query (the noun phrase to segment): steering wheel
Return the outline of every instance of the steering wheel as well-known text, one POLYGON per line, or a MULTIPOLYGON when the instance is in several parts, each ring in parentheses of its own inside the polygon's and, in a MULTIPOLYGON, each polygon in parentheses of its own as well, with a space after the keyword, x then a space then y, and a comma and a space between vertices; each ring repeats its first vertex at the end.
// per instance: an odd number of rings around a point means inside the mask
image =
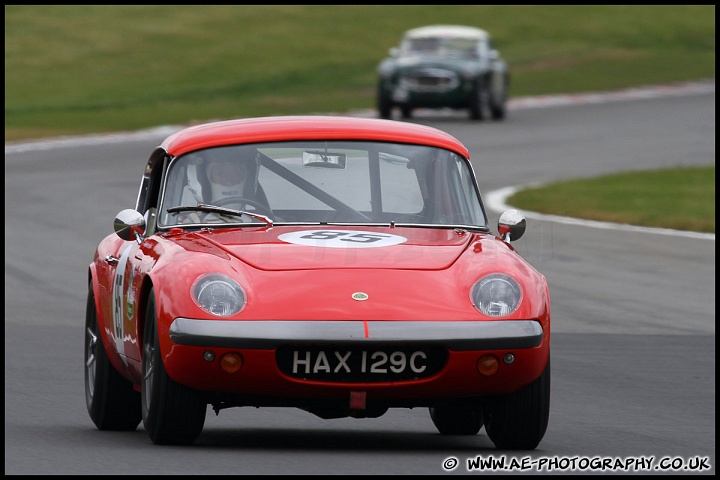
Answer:
POLYGON ((213 202, 213 205, 220 207, 230 204, 244 204, 252 206, 255 210, 249 213, 256 213, 271 217, 273 216, 273 212, 265 205, 255 200, 250 199, 243 197, 227 197, 213 202))

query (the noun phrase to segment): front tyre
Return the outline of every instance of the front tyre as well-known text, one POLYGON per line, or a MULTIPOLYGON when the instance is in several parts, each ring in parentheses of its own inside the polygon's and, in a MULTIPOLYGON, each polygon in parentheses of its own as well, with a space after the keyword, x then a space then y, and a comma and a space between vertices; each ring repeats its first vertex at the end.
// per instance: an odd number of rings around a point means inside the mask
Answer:
POLYGON ((448 406, 429 407, 429 410, 432 421, 440 433, 444 435, 476 435, 479 431, 483 424, 482 419, 482 413, 480 407, 476 405, 454 405, 448 406))
POLYGON ((550 395, 550 358, 548 358, 545 369, 538 379, 517 392, 508 395, 496 396, 488 399, 483 406, 483 418, 487 435, 499 450, 534 450, 542 439, 547 429, 549 415, 550 395))
POLYGON ((161 355, 158 336, 157 316, 154 290, 148 292, 143 343, 142 378, 142 418, 144 427, 154 444, 175 445, 189 445, 195 441, 203 429, 207 407, 207 403, 201 393, 173 381, 166 372, 161 355))
POLYGON ((87 410, 93 422, 99 430, 122 431, 134 431, 142 420, 140 401, 140 394, 134 390, 132 383, 120 375, 115 369, 109 359, 101 337, 92 284, 88 293, 86 309, 84 352, 85 361, 84 378, 87 410))
POLYGON ((377 96, 377 106, 379 118, 386 119, 391 119, 393 106, 391 101, 387 94, 384 91, 383 86, 381 81, 378 85, 377 96))
POLYGON ((486 109, 488 105, 489 96, 484 81, 478 81, 471 97, 469 107, 470 119, 481 121, 487 119, 486 109))
POLYGON ((494 85, 493 94, 491 95, 490 112, 493 120, 504 120, 507 115, 508 80, 507 76, 502 76, 501 79, 496 81, 496 85, 494 85))

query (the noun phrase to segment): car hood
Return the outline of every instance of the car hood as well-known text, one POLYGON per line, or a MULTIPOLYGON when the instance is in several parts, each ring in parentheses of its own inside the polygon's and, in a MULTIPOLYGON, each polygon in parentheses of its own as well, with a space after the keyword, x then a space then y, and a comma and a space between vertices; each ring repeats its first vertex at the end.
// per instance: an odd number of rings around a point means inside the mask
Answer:
MULTIPOLYGON (((187 231, 178 228, 159 235, 160 245, 146 240, 146 248, 163 257, 154 271, 156 286, 167 291, 161 295, 182 298, 199 276, 213 271, 235 277, 251 300, 243 312, 243 318, 263 319, 320 320, 356 319, 372 320, 413 319, 420 321, 478 319, 479 314, 469 298, 472 285, 486 274, 502 271, 514 277, 521 285, 525 293, 523 304, 512 318, 538 318, 544 314, 544 279, 506 243, 491 233, 473 233, 462 230, 431 228, 348 226, 276 226, 270 227, 250 227, 187 231), (353 295, 358 292, 366 293, 373 301, 358 301, 353 295)), ((194 306, 187 307, 181 302, 169 302, 167 318, 202 315, 194 306)))
POLYGON ((270 228, 215 229, 211 231, 200 231, 179 235, 172 239, 185 250, 226 256, 230 255, 258 269, 272 271, 293 270, 354 268, 428 270, 445 269, 455 262, 475 236, 462 230, 432 228, 323 226, 283 226, 270 228))

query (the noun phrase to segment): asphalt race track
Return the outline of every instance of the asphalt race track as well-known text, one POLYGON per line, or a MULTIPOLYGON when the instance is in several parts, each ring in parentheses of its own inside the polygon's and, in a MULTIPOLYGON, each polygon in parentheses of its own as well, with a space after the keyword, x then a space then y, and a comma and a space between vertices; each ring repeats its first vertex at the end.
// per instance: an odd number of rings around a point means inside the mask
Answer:
MULTIPOLYGON (((378 419, 322 420, 301 410, 239 408, 208 415, 204 431, 193 447, 155 447, 141 427, 131 433, 98 432, 86 412, 83 382, 83 333, 88 267, 96 244, 111 231, 114 214, 135 204, 142 169, 154 146, 179 127, 164 127, 148 131, 5 145, 5 474, 42 475, 153 474, 411 474, 415 475, 491 473, 477 459, 504 461, 506 469, 492 473, 715 474, 715 236, 597 225, 528 215, 528 231, 514 246, 548 278, 552 303, 552 397, 549 430, 536 451, 496 451, 483 430, 474 438, 438 435, 426 409, 392 410, 378 419)), ((715 164, 715 87, 713 82, 597 95, 512 100, 506 122, 470 122, 465 113, 420 111, 412 121, 432 125, 453 134, 468 146, 495 228, 505 188, 622 171, 715 164)))

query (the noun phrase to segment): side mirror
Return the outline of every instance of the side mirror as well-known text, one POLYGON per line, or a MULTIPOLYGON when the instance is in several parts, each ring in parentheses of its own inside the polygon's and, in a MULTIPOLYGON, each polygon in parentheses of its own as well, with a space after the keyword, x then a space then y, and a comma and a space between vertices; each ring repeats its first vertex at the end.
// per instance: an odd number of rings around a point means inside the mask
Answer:
POLYGON ((503 240, 508 243, 520 239, 524 234, 526 227, 526 219, 520 210, 512 209, 503 212, 498 221, 498 233, 503 240))
POLYGON ((139 244, 146 229, 146 222, 144 216, 140 213, 133 209, 125 209, 118 213, 114 221, 114 229, 116 234, 122 239, 126 241, 137 240, 139 244))

